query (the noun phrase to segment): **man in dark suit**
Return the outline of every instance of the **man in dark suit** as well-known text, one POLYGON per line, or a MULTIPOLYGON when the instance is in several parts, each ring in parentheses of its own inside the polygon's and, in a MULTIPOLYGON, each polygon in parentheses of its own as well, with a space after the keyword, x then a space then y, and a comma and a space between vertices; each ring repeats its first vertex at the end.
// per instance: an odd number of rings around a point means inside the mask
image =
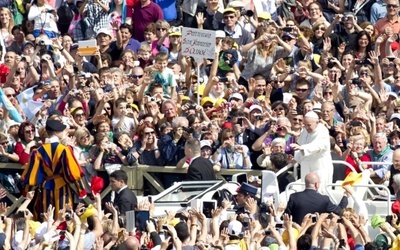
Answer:
POLYGON ((190 161, 186 180, 214 180, 215 176, 213 170, 213 166, 210 160, 200 156, 200 141, 194 138, 191 138, 186 141, 185 146, 185 153, 186 157, 191 160, 190 161))
POLYGON ((342 209, 346 207, 348 203, 348 200, 346 196, 343 197, 338 205, 333 204, 330 200, 328 196, 320 194, 317 191, 319 187, 320 180, 318 175, 314 173, 310 173, 305 176, 305 182, 306 188, 304 191, 292 194, 289 199, 285 212, 293 217, 293 222, 299 223, 300 225, 305 215, 309 213, 313 214, 317 212, 320 213, 328 213, 332 212, 336 214, 340 214, 342 209))
POLYGON ((127 185, 127 182, 128 178, 126 172, 122 170, 117 170, 110 174, 110 185, 111 189, 115 192, 114 205, 114 206, 118 207, 120 214, 124 214, 128 211, 134 210, 137 204, 137 199, 135 195, 129 188, 127 185))

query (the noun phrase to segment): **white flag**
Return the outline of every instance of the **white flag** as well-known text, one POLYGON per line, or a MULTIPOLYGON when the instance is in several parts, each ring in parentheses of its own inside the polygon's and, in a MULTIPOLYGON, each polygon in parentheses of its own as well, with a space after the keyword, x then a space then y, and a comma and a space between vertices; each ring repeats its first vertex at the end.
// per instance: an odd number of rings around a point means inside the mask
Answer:
POLYGON ((18 100, 21 107, 25 114, 26 114, 27 120, 30 120, 41 108, 44 104, 43 102, 39 101, 35 101, 33 100, 34 92, 34 88, 36 87, 32 87, 28 89, 27 89, 16 96, 17 100, 18 100))

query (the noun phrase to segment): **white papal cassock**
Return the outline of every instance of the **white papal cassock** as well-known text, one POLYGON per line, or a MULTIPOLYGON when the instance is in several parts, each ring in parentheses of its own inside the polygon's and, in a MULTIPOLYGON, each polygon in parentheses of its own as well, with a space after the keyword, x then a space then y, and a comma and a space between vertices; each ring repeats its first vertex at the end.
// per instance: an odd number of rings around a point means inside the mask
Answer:
POLYGON ((332 183, 333 171, 333 167, 332 160, 330 152, 330 138, 328 130, 323 124, 319 123, 315 130, 309 134, 306 129, 303 129, 300 135, 297 143, 301 146, 302 150, 297 150, 294 155, 294 159, 301 165, 301 179, 303 182, 306 175, 311 172, 318 174, 320 178, 320 186, 319 191, 325 193, 325 186, 332 183))

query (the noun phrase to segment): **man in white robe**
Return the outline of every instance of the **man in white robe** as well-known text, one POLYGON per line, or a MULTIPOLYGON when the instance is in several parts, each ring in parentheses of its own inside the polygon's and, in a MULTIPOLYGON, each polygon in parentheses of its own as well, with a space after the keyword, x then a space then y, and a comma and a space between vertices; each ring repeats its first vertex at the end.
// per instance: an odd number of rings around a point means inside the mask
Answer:
POLYGON ((303 180, 308 173, 312 172, 318 174, 320 177, 320 186, 319 191, 325 193, 325 186, 332 183, 333 171, 333 166, 330 151, 330 138, 328 129, 323 124, 319 123, 319 116, 314 112, 310 111, 305 116, 304 123, 304 127, 298 139, 298 144, 290 144, 291 148, 295 151, 294 158, 301 166, 301 180, 303 180))

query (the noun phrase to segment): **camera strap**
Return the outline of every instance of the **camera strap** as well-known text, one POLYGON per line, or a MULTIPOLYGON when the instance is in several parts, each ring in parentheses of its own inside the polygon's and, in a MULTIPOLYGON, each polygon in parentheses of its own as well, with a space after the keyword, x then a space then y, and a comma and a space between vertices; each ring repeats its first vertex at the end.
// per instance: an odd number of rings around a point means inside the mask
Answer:
POLYGON ((371 1, 369 0, 364 0, 360 5, 359 1, 356 1, 356 2, 352 10, 353 14, 354 12, 354 18, 360 10, 368 3, 371 1))

